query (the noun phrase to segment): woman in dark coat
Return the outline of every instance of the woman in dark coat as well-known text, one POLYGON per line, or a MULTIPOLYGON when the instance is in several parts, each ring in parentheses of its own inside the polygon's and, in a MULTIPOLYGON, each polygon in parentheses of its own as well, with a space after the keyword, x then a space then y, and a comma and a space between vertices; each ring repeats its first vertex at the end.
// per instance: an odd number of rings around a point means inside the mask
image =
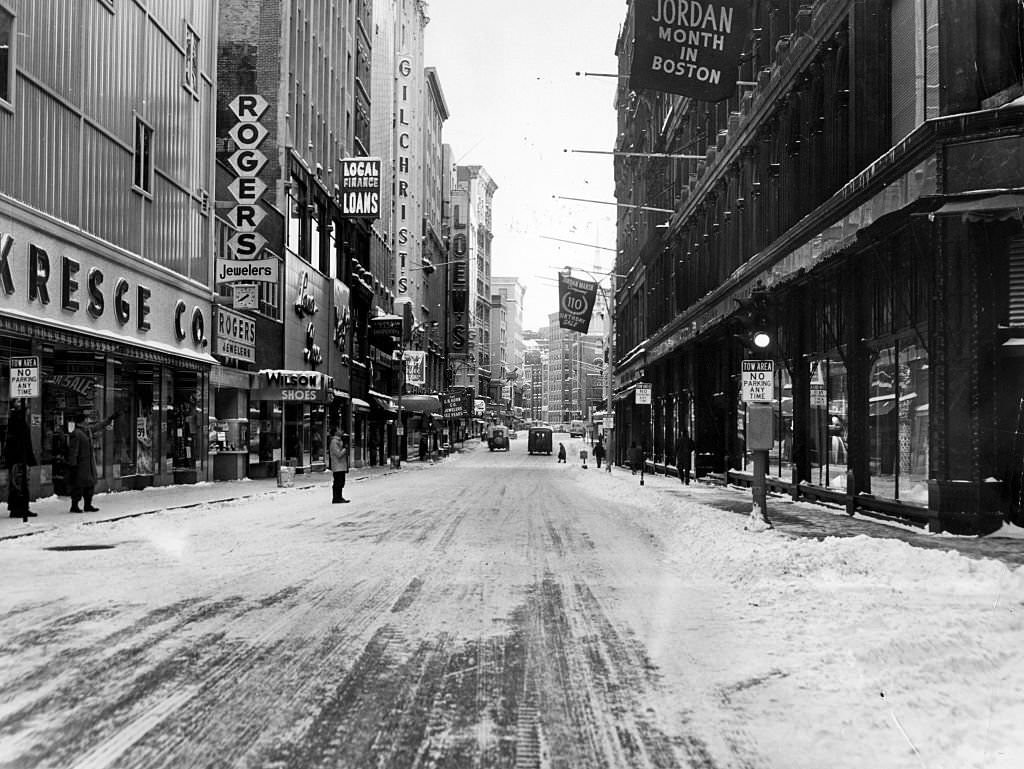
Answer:
POLYGON ((26 410, 20 402, 11 409, 5 448, 5 465, 8 470, 8 507, 11 518, 21 517, 24 521, 37 515, 29 510, 29 476, 28 467, 38 464, 33 451, 30 432, 26 417, 26 410))

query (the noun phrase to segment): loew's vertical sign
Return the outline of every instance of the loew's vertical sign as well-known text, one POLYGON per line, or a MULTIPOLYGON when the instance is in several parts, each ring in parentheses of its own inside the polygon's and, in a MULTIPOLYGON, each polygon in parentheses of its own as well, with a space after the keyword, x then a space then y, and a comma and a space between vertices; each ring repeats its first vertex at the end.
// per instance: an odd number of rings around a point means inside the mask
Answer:
POLYGON ((635 0, 635 36, 629 84, 632 90, 648 89, 678 94, 703 101, 717 102, 732 96, 735 90, 740 57, 750 29, 750 0, 635 0))

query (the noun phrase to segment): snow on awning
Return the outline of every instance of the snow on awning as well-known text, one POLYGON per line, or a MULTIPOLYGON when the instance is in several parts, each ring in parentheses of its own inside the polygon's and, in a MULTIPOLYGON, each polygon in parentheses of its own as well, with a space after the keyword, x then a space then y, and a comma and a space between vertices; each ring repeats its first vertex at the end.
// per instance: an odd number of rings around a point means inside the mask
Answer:
POLYGON ((402 396, 401 401, 402 409, 414 412, 425 414, 440 413, 442 410, 440 399, 435 395, 410 394, 402 396))
POLYGON ((397 413, 398 409, 397 404, 394 399, 387 395, 370 390, 368 394, 371 406, 382 410, 389 413, 397 413))
POLYGON ((960 215, 964 221, 1001 221, 1011 219, 1024 219, 1024 194, 1016 193, 1002 193, 967 199, 950 200, 932 213, 935 215, 960 215))

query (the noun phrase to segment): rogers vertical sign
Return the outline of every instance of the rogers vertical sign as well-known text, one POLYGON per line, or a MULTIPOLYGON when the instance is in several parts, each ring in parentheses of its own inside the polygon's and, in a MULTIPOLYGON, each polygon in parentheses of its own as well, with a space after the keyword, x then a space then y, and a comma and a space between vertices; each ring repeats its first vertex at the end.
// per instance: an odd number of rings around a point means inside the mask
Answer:
POLYGON ((703 101, 716 102, 732 96, 735 90, 740 57, 750 29, 750 0, 722 0, 705 2, 696 0, 635 0, 635 36, 629 88, 636 90, 648 89, 678 94, 703 101))

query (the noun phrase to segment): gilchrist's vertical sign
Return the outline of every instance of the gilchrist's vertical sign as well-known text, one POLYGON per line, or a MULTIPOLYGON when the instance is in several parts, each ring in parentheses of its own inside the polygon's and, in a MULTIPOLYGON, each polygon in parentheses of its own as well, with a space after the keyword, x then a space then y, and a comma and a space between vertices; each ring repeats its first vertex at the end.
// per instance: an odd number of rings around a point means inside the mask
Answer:
POLYGON ((559 273, 559 326, 564 329, 586 333, 589 327, 592 313, 596 298, 597 288, 596 282, 575 278, 566 273, 559 273))
POLYGON ((635 0, 635 37, 629 84, 632 90, 648 89, 678 94, 702 101, 717 102, 732 96, 735 90, 740 56, 750 29, 750 0, 635 0))

